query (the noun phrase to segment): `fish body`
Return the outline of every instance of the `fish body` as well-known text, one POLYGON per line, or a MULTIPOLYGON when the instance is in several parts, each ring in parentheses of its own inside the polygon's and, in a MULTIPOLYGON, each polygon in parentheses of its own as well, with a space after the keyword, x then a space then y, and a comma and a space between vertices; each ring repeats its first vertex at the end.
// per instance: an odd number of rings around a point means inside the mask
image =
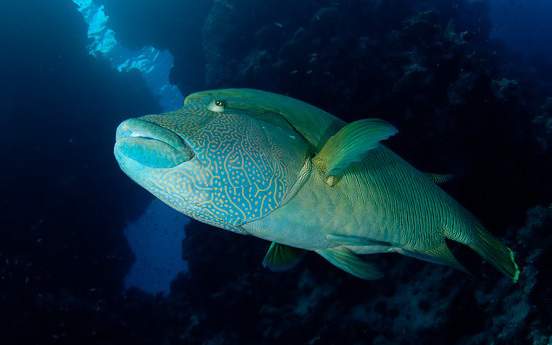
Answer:
POLYGON ((175 209, 196 219, 224 229, 265 239, 272 242, 263 264, 279 271, 293 266, 300 257, 301 250, 314 251, 344 271, 364 279, 375 279, 381 276, 377 269, 357 255, 394 252, 465 270, 446 246, 446 238, 467 245, 512 279, 517 280, 519 273, 512 251, 486 231, 476 218, 439 187, 429 175, 419 171, 380 142, 398 133, 396 129, 385 121, 369 119, 348 124, 326 112, 303 102, 284 96, 251 89, 226 89, 201 92, 188 96, 181 110, 163 115, 151 115, 123 122, 118 129, 115 155, 122 169, 138 183, 175 209))
MULTIPOLYGON (((440 188, 425 174, 417 170, 389 149, 382 145, 367 156, 365 160, 348 170, 336 186, 330 186, 325 182, 322 174, 309 161, 308 175, 299 191, 288 203, 264 218, 247 224, 243 227, 263 238, 266 229, 278 229, 278 231, 266 231, 266 239, 312 250, 335 246, 335 241, 328 240, 327 235, 334 235, 370 239, 375 241, 391 243, 397 246, 420 249, 433 246, 443 239, 445 224, 460 223, 460 219, 467 217, 465 210, 440 188)), ((356 245, 348 245, 355 251, 363 252, 363 248, 356 245)))

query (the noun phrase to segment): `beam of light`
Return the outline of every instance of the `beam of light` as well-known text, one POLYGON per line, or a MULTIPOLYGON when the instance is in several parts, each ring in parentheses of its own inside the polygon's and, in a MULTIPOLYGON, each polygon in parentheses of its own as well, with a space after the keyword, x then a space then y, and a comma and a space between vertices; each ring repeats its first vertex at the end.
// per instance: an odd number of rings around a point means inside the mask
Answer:
POLYGON ((165 111, 173 110, 179 108, 183 102, 183 97, 176 86, 169 83, 169 75, 174 61, 172 55, 167 51, 163 51, 150 47, 144 47, 138 50, 129 49, 120 44, 114 31, 109 28, 109 16, 106 14, 104 6, 96 4, 93 0, 72 0, 78 7, 79 11, 88 25, 88 35, 90 42, 88 48, 90 55, 100 58, 104 58, 110 61, 113 67, 120 71, 139 70, 142 74, 149 88, 158 98, 160 104, 165 111))
MULTIPOLYGON (((137 221, 127 225, 124 232, 136 259, 125 280, 126 287, 137 287, 151 293, 165 293, 169 291, 171 282, 179 272, 187 272, 187 264, 182 260, 181 251, 181 244, 185 234, 184 229, 189 219, 173 210, 159 201, 155 199, 137 221)), ((138 50, 128 49, 120 44, 114 31, 109 28, 109 18, 106 14, 103 5, 98 5, 92 0, 71 0, 77 5, 79 10, 88 26, 88 37, 90 41, 88 48, 89 54, 95 57, 108 60, 116 71, 123 72, 134 70, 140 71, 150 91, 156 95, 164 111, 169 111, 179 108, 183 102, 183 97, 176 86, 169 84, 169 74, 173 64, 173 56, 167 51, 161 51, 151 47, 144 47, 138 50)))

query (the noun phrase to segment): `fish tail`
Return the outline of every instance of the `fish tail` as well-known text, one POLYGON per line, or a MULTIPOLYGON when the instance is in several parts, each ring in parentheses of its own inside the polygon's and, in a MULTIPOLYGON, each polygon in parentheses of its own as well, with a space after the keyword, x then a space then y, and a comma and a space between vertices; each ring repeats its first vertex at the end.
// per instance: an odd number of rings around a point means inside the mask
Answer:
POLYGON ((498 270, 512 279, 515 284, 519 280, 520 270, 515 260, 515 255, 513 251, 497 239, 481 226, 476 226, 476 237, 467 245, 475 251, 488 262, 492 264, 498 270))

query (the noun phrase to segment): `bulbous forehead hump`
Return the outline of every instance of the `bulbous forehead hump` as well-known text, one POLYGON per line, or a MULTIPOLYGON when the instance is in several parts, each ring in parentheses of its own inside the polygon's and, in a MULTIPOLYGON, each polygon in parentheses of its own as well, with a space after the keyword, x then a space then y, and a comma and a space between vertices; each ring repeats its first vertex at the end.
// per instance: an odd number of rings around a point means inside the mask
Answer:
POLYGON ((189 104, 175 111, 162 114, 153 114, 144 116, 140 119, 152 122, 158 125, 171 130, 178 134, 188 137, 192 136, 207 126, 216 116, 216 114, 208 110, 206 106, 202 103, 196 103, 192 104, 189 104))

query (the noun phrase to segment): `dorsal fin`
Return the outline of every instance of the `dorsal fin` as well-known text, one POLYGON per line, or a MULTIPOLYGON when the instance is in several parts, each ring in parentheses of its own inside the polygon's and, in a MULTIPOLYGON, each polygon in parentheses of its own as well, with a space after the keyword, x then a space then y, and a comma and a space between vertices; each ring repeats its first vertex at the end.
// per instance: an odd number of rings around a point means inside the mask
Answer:
POLYGON ((427 176, 431 178, 434 183, 438 185, 444 184, 452 180, 455 177, 451 174, 442 174, 426 173, 427 176))

